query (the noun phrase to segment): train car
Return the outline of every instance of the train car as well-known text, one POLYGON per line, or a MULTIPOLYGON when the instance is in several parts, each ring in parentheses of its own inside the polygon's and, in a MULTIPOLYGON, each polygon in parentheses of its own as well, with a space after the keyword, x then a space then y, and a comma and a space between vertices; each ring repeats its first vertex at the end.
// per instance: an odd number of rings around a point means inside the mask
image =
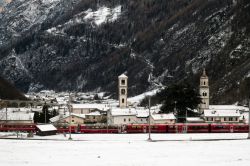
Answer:
POLYGON ((96 125, 92 126, 94 125, 90 126, 86 125, 81 125, 80 127, 80 131, 78 132, 83 133, 118 133, 118 126, 103 126, 105 125, 98 126, 96 125))
POLYGON ((71 127, 65 126, 60 126, 62 127, 57 127, 58 133, 71 133, 69 132, 74 133, 78 133, 79 131, 77 126, 69 126, 71 127))
MULTIPOLYGON (((149 130, 149 125, 147 124, 130 124, 126 125, 125 129, 126 133, 147 133, 149 130)), ((155 125, 151 125, 151 132, 154 133, 166 133, 167 131, 167 125, 165 124, 153 124, 155 125)))
POLYGON ((186 132, 189 133, 208 133, 210 132, 210 128, 211 128, 210 124, 204 124, 206 123, 202 124, 198 124, 195 123, 191 124, 187 124, 187 127, 186 132))
MULTIPOLYGON (((235 125, 233 124, 211 124, 211 131, 209 132, 214 133, 232 133, 235 131, 233 130, 235 125)), ((237 123, 236 126, 238 125, 237 123)))
POLYGON ((15 124, 8 123, 4 124, 0 124, 0 131, 3 132, 12 132, 16 131, 23 132, 34 132, 36 131, 36 127, 35 124, 31 123, 32 124, 26 123, 28 124, 15 124))
POLYGON ((238 125, 234 125, 233 128, 233 132, 236 133, 247 133, 249 130, 249 125, 245 124, 236 124, 238 125))

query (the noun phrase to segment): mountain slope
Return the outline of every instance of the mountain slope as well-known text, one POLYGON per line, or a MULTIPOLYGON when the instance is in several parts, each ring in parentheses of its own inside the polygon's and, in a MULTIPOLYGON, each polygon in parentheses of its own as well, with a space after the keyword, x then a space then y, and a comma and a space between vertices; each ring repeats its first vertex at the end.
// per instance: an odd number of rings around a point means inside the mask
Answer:
POLYGON ((7 81, 0 77, 0 99, 4 99, 17 100, 26 100, 26 97, 12 85, 7 81))
POLYGON ((103 90, 112 92, 116 92, 117 82, 117 76, 124 72, 129 76, 129 94, 134 95, 142 92, 149 88, 185 81, 195 82, 198 86, 198 77, 202 68, 207 68, 209 75, 213 102, 230 103, 243 100, 247 97, 249 86, 250 69, 249 42, 250 3, 246 0, 184 0, 180 1, 172 0, 167 1, 163 0, 110 0, 75 0, 71 1, 63 0, 15 0, 7 6, 5 11, 0 14, 0 67, 4 77, 11 81, 18 87, 25 91, 33 91, 46 88, 62 91, 64 90, 97 91, 103 90), (149 74, 153 80, 149 82, 149 74))

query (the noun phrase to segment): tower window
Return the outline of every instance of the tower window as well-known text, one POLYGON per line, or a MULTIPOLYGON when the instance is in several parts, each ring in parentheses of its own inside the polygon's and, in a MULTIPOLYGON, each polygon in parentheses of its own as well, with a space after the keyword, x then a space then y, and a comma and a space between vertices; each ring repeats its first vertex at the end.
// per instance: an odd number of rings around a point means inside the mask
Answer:
POLYGON ((123 99, 125 98, 122 98, 122 102, 123 104, 125 100, 123 99))
POLYGON ((206 82, 204 80, 204 85, 206 85, 206 82))
POLYGON ((202 95, 204 96, 207 96, 207 93, 205 92, 204 91, 202 95))
POLYGON ((121 94, 124 95, 126 91, 125 89, 121 89, 121 94))
POLYGON ((124 85, 125 85, 125 80, 121 80, 121 84, 124 85))

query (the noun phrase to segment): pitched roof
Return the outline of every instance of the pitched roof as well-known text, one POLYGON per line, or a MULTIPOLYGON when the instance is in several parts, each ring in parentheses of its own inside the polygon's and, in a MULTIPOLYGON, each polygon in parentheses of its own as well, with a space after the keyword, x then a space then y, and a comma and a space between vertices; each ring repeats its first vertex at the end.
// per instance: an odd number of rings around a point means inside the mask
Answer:
POLYGON ((168 119, 172 120, 175 120, 176 118, 173 113, 168 113, 170 114, 153 114, 151 115, 154 120, 170 120, 168 119))
POLYGON ((204 117, 240 117, 241 115, 239 110, 232 110, 234 109, 230 110, 217 110, 209 109, 205 109, 204 112, 204 117))
POLYGON ((125 74, 121 74, 118 78, 128 78, 125 74))
POLYGON ((44 125, 36 125, 37 128, 41 131, 54 131, 58 129, 56 128, 51 124, 46 124, 44 125))
MULTIPOLYGON (((52 118, 50 118, 50 122, 54 123, 55 122, 60 121, 58 120, 62 120, 68 117, 69 117, 69 113, 68 112, 64 115, 58 115, 52 118)), ((81 118, 85 119, 83 118, 85 118, 85 114, 79 114, 71 113, 71 116, 75 116, 81 118)))

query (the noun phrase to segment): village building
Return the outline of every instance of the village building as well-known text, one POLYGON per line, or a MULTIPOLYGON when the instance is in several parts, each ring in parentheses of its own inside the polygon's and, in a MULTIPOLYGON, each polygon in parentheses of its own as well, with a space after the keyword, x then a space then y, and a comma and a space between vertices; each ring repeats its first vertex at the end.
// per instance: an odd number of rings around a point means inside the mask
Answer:
POLYGON ((109 106, 106 104, 73 104, 71 105, 72 107, 72 113, 79 114, 89 114, 89 113, 98 111, 102 113, 108 112, 106 111, 109 110, 109 106))
POLYGON ((65 115, 63 114, 58 115, 52 118, 50 118, 50 122, 54 124, 56 126, 68 126, 69 124, 75 126, 79 125, 84 124, 85 120, 85 115, 83 114, 78 114, 70 113, 72 114, 66 113, 65 115))
POLYGON ((152 113, 150 119, 151 119, 151 123, 154 124, 174 124, 176 122, 176 118, 173 113, 165 114, 158 114, 152 113))
POLYGON ((241 115, 239 110, 231 109, 226 110, 220 109, 205 109, 204 112, 204 119, 206 123, 239 123, 241 115))
POLYGON ((55 135, 57 134, 57 128, 51 124, 45 124, 43 125, 36 125, 37 131, 37 133, 36 134, 40 136, 44 136, 55 135))
POLYGON ((30 109, 12 108, 5 108, 0 110, 0 123, 14 123, 19 124, 34 123, 34 114, 30 109))
POLYGON ((88 114, 85 114, 85 124, 91 124, 102 123, 106 123, 107 121, 106 115, 101 114, 99 111, 94 111, 96 112, 92 112, 88 114))
POLYGON ((34 123, 34 113, 22 113, 24 112, 18 113, 14 113, 12 112, 7 114, 7 115, 6 117, 6 113, 0 112, 0 123, 13 123, 17 124, 17 123, 21 124, 34 123))
POLYGON ((117 125, 122 125, 134 123, 137 123, 137 113, 135 109, 136 108, 112 108, 108 113, 108 117, 107 115, 108 120, 108 124, 117 125))

